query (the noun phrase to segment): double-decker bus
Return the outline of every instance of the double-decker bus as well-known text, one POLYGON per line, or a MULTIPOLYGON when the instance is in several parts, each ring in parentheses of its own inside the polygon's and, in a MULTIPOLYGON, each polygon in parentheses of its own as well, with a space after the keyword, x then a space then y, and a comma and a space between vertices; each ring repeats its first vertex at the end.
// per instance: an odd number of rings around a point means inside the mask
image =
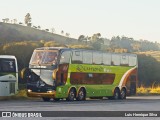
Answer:
POLYGON ((44 47, 35 49, 31 58, 28 70, 24 70, 26 75, 25 79, 27 80, 27 95, 30 97, 42 97, 44 101, 48 101, 52 98, 55 100, 66 98, 67 101, 80 100, 78 101, 84 100, 87 98, 98 98, 107 97, 110 99, 126 99, 126 95, 133 95, 136 93, 137 75, 137 57, 135 54, 123 53, 109 53, 100 51, 81 49, 60 48, 54 47, 44 47))
POLYGON ((13 94, 17 93, 18 89, 18 72, 17 61, 15 57, 16 56, 8 55, 0 55, 0 96, 6 96, 15 95, 13 94))

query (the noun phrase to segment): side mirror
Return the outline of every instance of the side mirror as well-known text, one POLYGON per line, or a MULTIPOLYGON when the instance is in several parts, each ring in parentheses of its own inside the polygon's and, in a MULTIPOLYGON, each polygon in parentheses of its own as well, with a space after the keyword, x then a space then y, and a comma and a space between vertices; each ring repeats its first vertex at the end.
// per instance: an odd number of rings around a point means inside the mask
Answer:
POLYGON ((31 72, 29 68, 23 68, 20 72, 20 76, 22 80, 26 80, 30 74, 31 72))

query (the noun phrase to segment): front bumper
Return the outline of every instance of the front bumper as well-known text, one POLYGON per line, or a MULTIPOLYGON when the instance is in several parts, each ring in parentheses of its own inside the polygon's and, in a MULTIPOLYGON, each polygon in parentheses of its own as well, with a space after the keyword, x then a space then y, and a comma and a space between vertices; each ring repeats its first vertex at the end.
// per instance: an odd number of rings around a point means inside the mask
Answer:
POLYGON ((56 92, 57 91, 54 91, 49 93, 39 92, 27 92, 27 96, 30 97, 42 97, 51 98, 55 98, 56 92))

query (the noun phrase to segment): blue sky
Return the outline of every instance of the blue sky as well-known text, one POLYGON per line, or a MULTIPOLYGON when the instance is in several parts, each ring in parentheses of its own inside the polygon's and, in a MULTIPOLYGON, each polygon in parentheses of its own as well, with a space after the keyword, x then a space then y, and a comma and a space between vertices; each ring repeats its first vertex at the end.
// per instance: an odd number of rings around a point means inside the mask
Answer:
POLYGON ((81 34, 90 36, 97 32, 101 33, 102 37, 109 38, 113 36, 117 36, 117 35, 121 36, 123 35, 128 37, 132 37, 137 40, 141 39, 155 42, 156 41, 160 43, 160 0, 4 0, 0 0, 0 22, 4 18, 8 18, 12 19, 16 18, 20 22, 24 22, 24 17, 27 13, 31 13, 32 21, 33 25, 37 26, 40 25, 44 29, 55 28, 57 34, 60 34, 61 30, 70 33, 70 37, 78 38, 81 34))

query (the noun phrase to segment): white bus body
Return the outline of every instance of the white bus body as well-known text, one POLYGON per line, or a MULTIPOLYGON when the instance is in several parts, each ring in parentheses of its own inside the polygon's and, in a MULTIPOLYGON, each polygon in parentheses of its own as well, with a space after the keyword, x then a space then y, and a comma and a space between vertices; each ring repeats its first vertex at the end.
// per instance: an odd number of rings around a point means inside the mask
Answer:
POLYGON ((18 91, 18 71, 17 60, 15 56, 9 55, 0 55, 0 96, 10 96, 16 94, 18 91))

